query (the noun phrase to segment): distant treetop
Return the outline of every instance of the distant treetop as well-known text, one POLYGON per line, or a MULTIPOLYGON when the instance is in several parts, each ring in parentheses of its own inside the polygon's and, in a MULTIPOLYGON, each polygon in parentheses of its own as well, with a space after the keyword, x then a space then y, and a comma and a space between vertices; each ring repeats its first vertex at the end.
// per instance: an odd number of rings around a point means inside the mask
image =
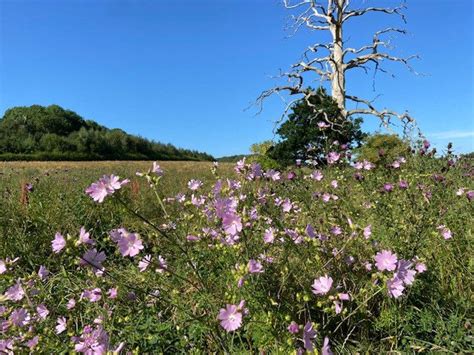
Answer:
POLYGON ((177 148, 170 144, 165 144, 128 134, 120 129, 109 129, 91 120, 87 120, 70 110, 66 110, 57 105, 44 106, 34 105, 27 107, 15 107, 7 110, 0 120, 0 160, 133 160, 137 159, 150 160, 215 160, 212 156, 208 154, 192 150, 177 148))

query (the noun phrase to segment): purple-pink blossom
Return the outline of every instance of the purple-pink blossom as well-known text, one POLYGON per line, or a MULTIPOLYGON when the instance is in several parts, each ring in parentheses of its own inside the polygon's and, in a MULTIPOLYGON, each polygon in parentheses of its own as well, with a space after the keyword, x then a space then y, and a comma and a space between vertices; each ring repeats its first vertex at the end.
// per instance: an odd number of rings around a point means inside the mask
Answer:
POLYGON ((312 286, 313 289, 312 292, 317 295, 323 295, 327 294, 330 290, 332 286, 333 282, 332 278, 326 275, 319 278, 320 279, 315 279, 312 286))
POLYGON ((64 237, 58 231, 55 235, 55 237, 52 241, 51 243, 53 252, 57 254, 58 253, 66 246, 66 241, 64 237))
POLYGON ((299 331, 299 325, 294 321, 293 320, 287 328, 288 330, 291 334, 297 334, 299 331))
POLYGON ((398 260, 396 254, 395 254, 388 250, 381 250, 383 251, 377 253, 375 257, 376 266, 379 271, 385 271, 383 270, 392 271, 396 269, 396 265, 398 260))
POLYGON ((389 296, 395 298, 402 296, 404 289, 403 281, 396 277, 391 278, 393 279, 387 280, 387 287, 389 296))
POLYGON ((103 202, 106 196, 111 195, 117 190, 121 188, 121 187, 130 181, 127 179, 120 181, 119 176, 112 175, 109 176, 105 175, 96 182, 92 183, 85 191, 89 196, 93 198, 93 200, 99 203, 103 202))
POLYGON ((99 252, 94 248, 95 249, 87 250, 78 263, 82 266, 86 266, 90 267, 95 271, 101 271, 103 268, 102 263, 106 260, 106 256, 104 252, 99 252))
POLYGON ((242 314, 239 309, 238 305, 227 304, 225 310, 224 308, 220 309, 219 313, 218 318, 221 321, 220 324, 227 332, 232 332, 239 328, 242 324, 242 314))
POLYGON ((248 263, 248 267, 249 273, 261 273, 264 271, 261 263, 253 259, 250 259, 248 263))
POLYGON ((67 326, 67 322, 65 317, 59 317, 57 320, 57 324, 55 328, 56 332, 56 334, 60 334, 66 330, 67 326))
POLYGON ((16 280, 18 281, 14 285, 7 289, 7 290, 4 295, 5 295, 7 300, 16 301, 18 301, 22 300, 25 295, 25 293, 22 287, 20 280, 16 280))
POLYGON ((314 349, 313 341, 316 337, 317 333, 316 332, 313 328, 313 324, 312 323, 308 321, 305 325, 303 329, 303 339, 304 347, 307 351, 312 352, 314 349))
POLYGON ((329 152, 327 156, 327 160, 328 164, 333 164, 337 162, 340 158, 340 154, 336 152, 332 151, 333 152, 329 152))
POLYGON ((86 231, 84 227, 81 227, 80 230, 79 239, 77 243, 78 245, 83 244, 87 244, 94 245, 95 243, 95 241, 90 238, 90 233, 86 231))
POLYGON ((30 316, 28 312, 23 308, 19 308, 14 310, 13 311, 10 315, 9 320, 12 324, 18 327, 22 327, 27 325, 30 321, 30 316))
POLYGON ((449 228, 448 228, 444 225, 439 225, 437 228, 439 231, 442 237, 447 240, 452 238, 452 233, 449 228))
POLYGON ((144 248, 142 242, 139 235, 135 233, 130 233, 124 229, 121 231, 121 235, 117 242, 121 255, 125 257, 126 256, 134 257, 144 248))

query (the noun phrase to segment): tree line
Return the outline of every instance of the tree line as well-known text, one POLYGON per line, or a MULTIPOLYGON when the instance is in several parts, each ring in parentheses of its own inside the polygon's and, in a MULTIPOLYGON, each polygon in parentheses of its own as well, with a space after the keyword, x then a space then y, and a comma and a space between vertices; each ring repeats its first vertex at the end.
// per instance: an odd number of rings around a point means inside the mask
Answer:
POLYGON ((120 129, 109 129, 92 120, 87 120, 71 110, 67 110, 57 105, 44 106, 34 105, 27 107, 15 107, 8 109, 0 120, 0 160, 142 160, 203 160, 210 161, 215 159, 210 155, 199 151, 178 148, 170 144, 165 144, 146 139, 142 137, 128 134, 120 129))

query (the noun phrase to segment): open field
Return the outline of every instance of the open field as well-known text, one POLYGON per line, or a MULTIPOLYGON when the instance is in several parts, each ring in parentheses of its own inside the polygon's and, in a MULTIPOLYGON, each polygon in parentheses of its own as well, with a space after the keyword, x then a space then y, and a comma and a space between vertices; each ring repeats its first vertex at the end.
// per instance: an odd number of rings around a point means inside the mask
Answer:
POLYGON ((413 156, 396 167, 368 167, 359 170, 342 163, 317 171, 305 167, 279 173, 274 171, 261 172, 256 165, 241 165, 237 174, 229 163, 211 173, 212 163, 162 162, 164 174, 151 172, 145 177, 135 176, 137 171, 147 172, 152 162, 30 162, 0 163, 0 303, 0 322, 5 340, 0 346, 25 350, 26 341, 48 353, 93 347, 112 350, 119 348, 136 353, 217 352, 255 353, 261 351, 289 353, 298 349, 324 348, 326 338, 335 353, 403 351, 468 352, 473 349, 472 323, 473 307, 473 167, 467 160, 450 167, 445 159, 413 156), (103 203, 96 203, 84 190, 102 176, 114 173, 131 181, 107 193, 103 203), (187 184, 190 179, 202 180, 202 184, 187 184), (42 265, 50 272, 47 276, 39 269, 42 265), (180 192, 187 194, 181 199, 173 198, 180 192), (90 237, 78 232, 82 226, 90 237))

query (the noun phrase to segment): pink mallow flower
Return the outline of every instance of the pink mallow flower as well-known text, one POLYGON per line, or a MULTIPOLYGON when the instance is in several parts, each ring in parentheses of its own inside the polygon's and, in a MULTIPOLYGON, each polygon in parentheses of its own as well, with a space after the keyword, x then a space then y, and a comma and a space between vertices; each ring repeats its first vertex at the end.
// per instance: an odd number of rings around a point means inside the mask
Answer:
POLYGON ((106 256, 104 252, 98 252, 95 248, 85 252, 85 253, 80 260, 79 263, 82 266, 87 266, 91 267, 94 271, 102 271, 103 268, 102 263, 106 260, 106 256))
POLYGON ((119 250, 122 256, 128 256, 133 257, 137 255, 143 248, 142 242, 139 235, 135 233, 131 233, 125 230, 123 230, 120 238, 117 243, 119 248, 119 250))
POLYGON ((18 308, 20 309, 15 309, 10 315, 9 320, 12 324, 18 327, 22 327, 27 325, 31 319, 29 313, 23 308, 18 308))
MULTIPOLYGON (((76 343, 74 350, 79 353, 90 355, 99 355, 106 354, 108 350, 109 344, 109 337, 106 331, 99 324, 95 329, 90 326, 85 326, 82 334, 78 337, 73 337, 73 342, 76 343)), ((113 351, 113 353, 119 353, 121 348, 116 351, 118 352, 113 351)))
POLYGON ((242 314, 239 306, 231 304, 227 304, 225 310, 224 308, 220 309, 219 313, 218 318, 221 321, 220 324, 227 332, 231 332, 237 330, 242 324, 242 314))
POLYGON ((93 198, 93 200, 99 203, 103 202, 106 196, 111 195, 117 190, 121 188, 121 187, 130 181, 127 179, 120 181, 118 176, 113 175, 107 176, 105 175, 96 182, 91 184, 85 191, 89 196, 93 198))
POLYGON ((437 227, 437 228, 441 235, 445 240, 451 239, 452 237, 452 233, 449 228, 448 229, 445 225, 441 225, 437 227))
POLYGON ((333 353, 330 348, 329 342, 330 342, 328 337, 325 337, 323 343, 323 345, 321 351, 321 355, 333 355, 333 353))
POLYGON ((83 244, 87 244, 94 245, 95 243, 95 241, 90 238, 90 233, 86 231, 84 227, 81 227, 80 230, 79 239, 77 243, 78 245, 83 244))
POLYGON ((151 262, 152 256, 150 255, 145 255, 142 259, 138 264, 138 269, 139 267, 140 272, 144 272, 147 268, 151 262))
POLYGON ((293 320, 287 328, 288 330, 291 334, 297 334, 299 331, 299 325, 294 321, 293 320))
POLYGON ((257 261, 253 259, 250 259, 248 263, 248 267, 249 273, 261 273, 265 270, 263 270, 263 266, 257 261))
POLYGON ((7 290, 4 295, 5 296, 7 300, 15 301, 19 301, 22 300, 25 295, 25 293, 20 282, 20 280, 17 280, 16 284, 7 289, 7 290))
POLYGON ((274 236, 275 231, 274 229, 270 227, 271 228, 266 229, 264 233, 264 237, 263 238, 265 243, 273 243, 275 238, 275 234, 274 236))
POLYGON ((65 331, 67 326, 67 322, 65 317, 59 317, 57 320, 57 324, 55 328, 56 332, 56 334, 60 334, 65 331))
POLYGON ((333 282, 332 278, 326 275, 319 278, 320 279, 315 279, 313 284, 312 287, 313 288, 312 292, 317 295, 323 295, 327 294, 330 290, 332 286, 333 282))
POLYGON ((383 251, 377 253, 375 257, 376 266, 379 271, 385 271, 383 270, 392 271, 396 269, 397 262, 398 260, 396 254, 393 254, 391 251, 387 250, 381 250, 383 251))
POLYGON ((193 191, 197 190, 204 184, 199 180, 191 179, 188 183, 188 188, 193 191))
POLYGON ((99 288, 94 288, 96 289, 88 290, 84 290, 82 294, 81 295, 81 299, 85 298, 91 302, 96 302, 100 300, 101 298, 101 289, 99 288))
POLYGON ((66 241, 64 237, 58 231, 55 235, 55 237, 52 241, 51 243, 53 252, 57 254, 66 246, 66 241))
POLYGON ((387 287, 389 296, 395 298, 402 296, 404 289, 405 289, 403 281, 395 276, 391 279, 387 281, 387 287))
POLYGON ((316 337, 317 333, 316 332, 313 328, 313 324, 312 323, 308 321, 305 325, 303 331, 303 339, 304 347, 307 351, 312 352, 314 349, 313 341, 316 337))
POLYGON ((44 304, 41 304, 36 307, 36 308, 38 315, 42 320, 46 319, 50 312, 49 311, 44 304))

